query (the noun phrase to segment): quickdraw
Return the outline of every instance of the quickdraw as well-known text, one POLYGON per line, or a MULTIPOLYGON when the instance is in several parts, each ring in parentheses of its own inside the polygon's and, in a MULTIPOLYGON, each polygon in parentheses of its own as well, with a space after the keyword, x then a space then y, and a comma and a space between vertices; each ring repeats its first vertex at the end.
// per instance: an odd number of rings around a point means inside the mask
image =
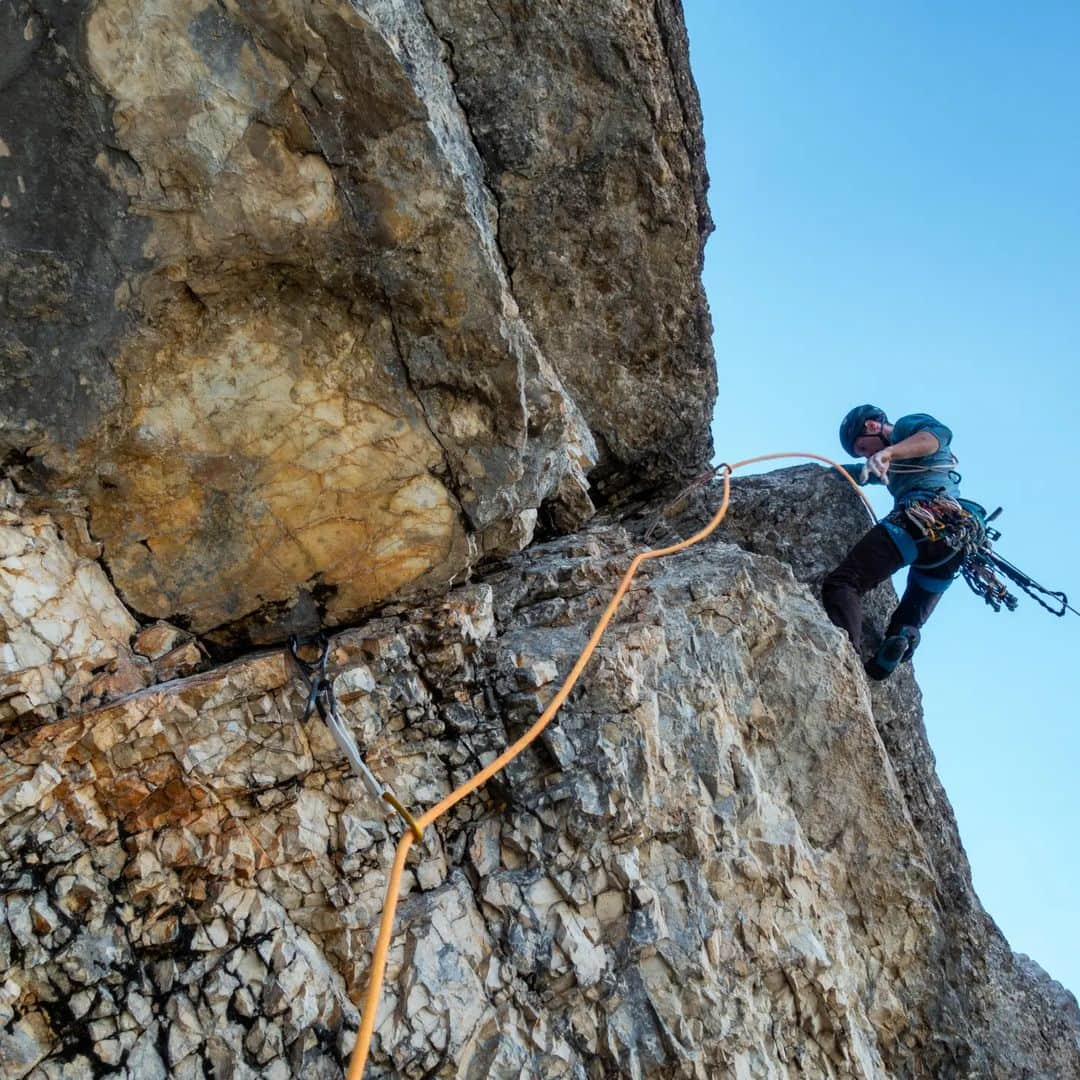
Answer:
POLYGON ((302 642, 294 635, 289 638, 289 650, 309 687, 309 692, 302 721, 307 721, 315 709, 327 725, 336 742, 374 799, 384 808, 389 807, 402 819, 418 840, 423 840, 422 830, 408 810, 395 795, 390 787, 381 783, 364 761, 355 740, 340 715, 332 681, 326 673, 330 642, 321 633, 314 641, 302 642), (304 660, 300 653, 301 648, 319 648, 319 658, 314 661, 304 660))
POLYGON ((686 508, 690 496, 693 492, 701 488, 727 467, 725 463, 709 469, 688 483, 672 500, 661 507, 650 520, 644 534, 645 543, 651 542, 654 536, 660 531, 671 533, 671 527, 665 522, 686 508))
POLYGON ((998 575, 1000 573, 1052 614, 1063 617, 1068 610, 1080 616, 1079 612, 1069 604, 1067 594, 1062 591, 1049 590, 994 552, 988 540, 980 549, 966 558, 961 566, 960 571, 968 585, 996 612, 1003 606, 1011 611, 1017 609, 1018 598, 1009 591, 998 575), (1052 605, 1044 600, 1044 595, 1056 602, 1052 605))

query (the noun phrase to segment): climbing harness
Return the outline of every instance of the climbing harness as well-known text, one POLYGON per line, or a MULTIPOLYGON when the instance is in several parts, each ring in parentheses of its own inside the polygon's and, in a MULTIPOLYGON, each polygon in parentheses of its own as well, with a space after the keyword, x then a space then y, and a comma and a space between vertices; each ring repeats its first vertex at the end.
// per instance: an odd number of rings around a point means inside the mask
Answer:
POLYGON ((944 541, 950 550, 943 558, 931 563, 914 562, 914 568, 920 570, 935 569, 962 554, 955 576, 962 576, 971 589, 995 611, 1016 609, 1019 601, 1002 580, 1002 575, 1055 616, 1063 616, 1067 610, 1080 615, 1069 603, 1066 593, 1048 589, 993 551, 993 545, 1002 534, 989 526, 1002 512, 1000 507, 988 515, 984 507, 970 500, 941 497, 917 502, 893 510, 884 520, 902 527, 905 521, 911 523, 922 536, 917 542, 944 541), (1050 597, 1055 603, 1049 604, 1042 597, 1050 597))
POLYGON ((398 799, 389 786, 382 784, 364 761, 355 740, 340 715, 332 680, 327 676, 326 669, 330 643, 323 634, 311 641, 303 642, 294 635, 289 638, 289 651, 310 688, 302 720, 306 722, 316 708, 338 745, 374 799, 384 808, 389 807, 402 819, 418 840, 422 838, 422 831, 409 811, 398 799), (314 661, 305 661, 300 654, 301 648, 319 648, 319 658, 314 661))
POLYGON ((885 522, 904 528, 908 523, 920 534, 915 543, 943 541, 950 550, 944 558, 932 563, 914 562, 915 569, 931 569, 943 565, 958 554, 970 555, 979 549, 986 540, 985 511, 980 505, 969 500, 960 500, 944 496, 938 496, 932 499, 919 500, 896 508, 885 517, 885 522))

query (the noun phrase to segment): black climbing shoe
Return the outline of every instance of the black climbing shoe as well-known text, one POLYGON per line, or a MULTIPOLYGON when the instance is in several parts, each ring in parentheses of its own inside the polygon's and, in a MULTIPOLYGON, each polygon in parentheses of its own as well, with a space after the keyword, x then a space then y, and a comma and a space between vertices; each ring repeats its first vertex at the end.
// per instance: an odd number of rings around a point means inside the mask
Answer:
POLYGON ((916 627, 902 626, 897 633, 885 638, 881 643, 874 657, 866 663, 865 669, 869 677, 879 681, 888 678, 900 663, 909 661, 921 637, 916 627))

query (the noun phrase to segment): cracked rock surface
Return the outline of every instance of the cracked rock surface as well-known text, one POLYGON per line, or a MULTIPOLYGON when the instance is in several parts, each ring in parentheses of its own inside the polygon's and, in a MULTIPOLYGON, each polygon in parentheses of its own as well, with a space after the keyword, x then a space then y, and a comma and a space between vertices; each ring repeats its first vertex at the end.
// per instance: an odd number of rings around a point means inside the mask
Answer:
POLYGON ((129 639, 139 625, 123 605, 97 562, 71 548, 50 516, 29 512, 9 481, 0 481, 0 732, 23 719, 34 725, 56 717, 58 710, 70 710, 85 701, 98 671, 109 664, 123 664, 130 659, 129 639))
MULTIPOLYGON (((408 863, 369 1075, 391 1077, 1069 1077, 1080 1069, 1080 1017, 1075 1000, 1027 958, 1014 956, 972 892, 965 858, 926 743, 911 675, 870 691, 856 656, 806 585, 864 528, 859 507, 842 487, 816 469, 787 471, 738 485, 726 534, 642 571, 576 691, 538 744, 429 830, 408 863), (776 556, 826 507, 832 512, 814 562, 792 566, 776 556), (732 541, 757 536, 757 553, 732 541)), ((16 1077, 341 1077, 352 1042, 399 821, 381 816, 317 715, 302 720, 306 688, 286 651, 268 650, 7 736, 0 749, 3 916, 0 929, 0 1063, 16 1077)), ((435 603, 397 607, 331 638, 327 669, 347 722, 377 773, 415 810, 430 806, 530 725, 569 669, 658 507, 648 506, 510 556, 435 603)), ((705 489, 662 524, 674 536, 695 528, 719 493, 705 489)), ((138 639, 144 649, 171 636, 159 629, 138 639)), ((881 589, 872 616, 894 598, 881 589)))
POLYGON ((700 122, 680 13, 670 5, 593 7, 381 0, 80 0, 10 0, 0 15, 0 453, 32 462, 38 492, 78 497, 119 594, 134 612, 182 624, 226 647, 275 641, 292 631, 344 624, 389 598, 438 593, 480 559, 527 545, 538 522, 569 532, 592 514, 588 473, 600 462, 605 484, 694 468, 709 455, 708 419, 715 388, 707 311, 698 277, 707 218, 700 122))
MULTIPOLYGON (((0 1072, 18 1080, 337 1080, 345 1074, 401 821, 383 816, 311 700, 286 636, 327 629, 326 678, 367 764, 417 813, 435 804, 527 729, 558 690, 632 556, 700 529, 720 495, 715 483, 668 504, 638 498, 702 470, 716 382, 699 270, 709 223, 700 117, 678 0, 7 0, 0 18, 0 1072)), ((865 1078, 1045 1080, 1080 1077, 1080 1017, 1075 998, 1009 946, 981 906, 924 731, 912 669, 874 686, 816 598, 819 581, 867 524, 847 485, 813 466, 736 482, 728 521, 709 542, 643 570, 561 715, 523 756, 428 830, 407 864, 368 1076, 410 1078, 865 1078)), ((870 598, 868 646, 895 597, 887 585, 870 598)))

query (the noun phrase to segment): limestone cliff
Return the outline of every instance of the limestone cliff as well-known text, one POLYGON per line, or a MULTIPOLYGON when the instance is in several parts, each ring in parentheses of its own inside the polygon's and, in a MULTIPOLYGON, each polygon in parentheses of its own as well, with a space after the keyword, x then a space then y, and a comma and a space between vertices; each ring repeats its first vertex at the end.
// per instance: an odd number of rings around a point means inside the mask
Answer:
MULTIPOLYGON (((706 460, 715 379, 698 270, 708 221, 698 108, 678 1, 481 0, 9 0, 0 10, 0 1013, 0 1075, 32 1080, 341 1077, 349 1058, 399 821, 382 815, 317 713, 304 717, 308 688, 284 644, 289 631, 330 628, 328 677, 366 760, 411 808, 429 807, 529 726, 562 682, 629 559, 648 544, 690 534, 716 507, 715 484, 668 507, 649 485, 672 492, 706 460)), ((849 488, 816 466, 736 482, 729 518, 710 541, 644 570, 561 715, 526 755, 430 829, 409 860, 369 1075, 383 1077, 1080 1078, 1080 1012, 1073 997, 1009 947, 981 907, 923 729, 911 669, 871 688, 845 638, 823 617, 815 584, 866 523, 849 488)), ((879 625, 892 591, 885 586, 870 607, 879 625)))
MULTIPOLYGON (((920 721, 917 690, 909 672, 871 691, 854 654, 805 586, 862 526, 861 509, 845 486, 812 467, 739 484, 725 535, 653 567, 632 591, 580 688, 535 749, 430 831, 409 867, 376 1038, 371 1076, 1067 1077, 1080 1074, 1080 1016, 1074 999, 1008 946, 979 905, 920 721)), ((0 925, 1 1060, 14 1077, 340 1077, 351 1043, 398 822, 381 817, 317 716, 301 722, 306 687, 281 649, 156 686, 6 739, 0 776, 5 920, 0 925)), ((375 766, 410 806, 428 807, 531 722, 573 662, 615 579, 657 516, 651 505, 512 556, 430 606, 395 608, 332 639, 331 670, 346 715, 375 766)), ((681 518, 662 521, 667 536, 693 527, 717 493, 708 491, 681 518)))
POLYGON ((519 549, 531 539, 539 516, 557 529, 574 528, 591 514, 588 471, 609 484, 693 469, 707 457, 715 378, 699 269, 708 220, 699 114, 678 6, 614 2, 604 5, 418 0, 10 0, 0 11, 0 453, 24 462, 40 493, 64 493, 84 508, 112 579, 129 608, 231 645, 276 640, 290 630, 341 624, 392 596, 438 593, 482 556, 519 549))

